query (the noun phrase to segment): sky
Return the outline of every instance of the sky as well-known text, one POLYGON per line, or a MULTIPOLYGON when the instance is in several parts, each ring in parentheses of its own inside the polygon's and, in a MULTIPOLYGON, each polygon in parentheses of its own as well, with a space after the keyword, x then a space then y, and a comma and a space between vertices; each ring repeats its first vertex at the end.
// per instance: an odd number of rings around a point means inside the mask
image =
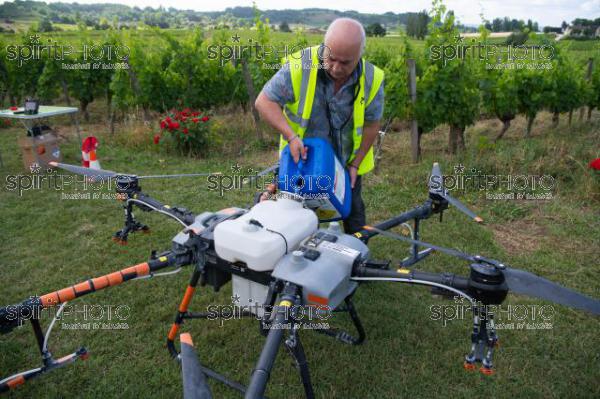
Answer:
MULTIPOLYGON (((564 21, 570 22, 577 17, 592 19, 600 17, 600 0, 445 0, 448 9, 453 9, 461 23, 478 25, 481 21, 480 13, 484 15, 486 19, 491 20, 496 17, 502 17, 507 16, 511 18, 536 21, 542 26, 558 26, 564 21)), ((255 0, 259 9, 312 8, 326 8, 344 11, 353 10, 361 12, 382 14, 389 11, 397 13, 410 11, 414 12, 431 8, 431 0, 416 0, 392 2, 388 0, 331 0, 327 2, 320 0, 304 0, 297 2, 298 6, 293 6, 280 0, 255 0)), ((159 6, 183 9, 193 9, 199 11, 220 11, 228 7, 243 6, 252 6, 252 0, 225 0, 211 1, 203 0, 186 2, 162 0, 113 0, 109 1, 89 0, 77 0, 78 3, 117 3, 141 7, 150 6, 154 8, 159 6)), ((46 2, 57 2, 60 0, 46 0, 46 2)), ((61 0, 65 2, 72 2, 76 0, 61 0)))

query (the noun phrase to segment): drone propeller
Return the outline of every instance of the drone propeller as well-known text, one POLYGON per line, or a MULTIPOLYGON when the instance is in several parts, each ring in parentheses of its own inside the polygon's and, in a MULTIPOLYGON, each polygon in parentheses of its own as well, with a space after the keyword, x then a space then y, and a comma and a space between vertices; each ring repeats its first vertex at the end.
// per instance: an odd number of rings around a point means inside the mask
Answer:
MULTIPOLYGON (((61 168, 71 172, 89 177, 94 182, 100 179, 106 179, 115 178, 119 176, 136 176, 131 174, 119 173, 113 171, 100 169, 92 169, 85 167, 68 164, 60 163, 53 161, 49 163, 51 166, 61 168)), ((157 178, 168 178, 191 177, 206 176, 215 174, 219 174, 218 172, 216 173, 205 173, 183 174, 157 175, 137 176, 138 179, 157 178)))
POLYGON ((276 163, 268 167, 254 175, 250 176, 249 176, 248 180, 245 180, 245 182, 250 183, 255 180, 265 175, 274 171, 279 167, 279 163, 276 163))
POLYGON ((567 306, 587 311, 596 315, 600 315, 600 301, 586 296, 544 278, 523 270, 508 267, 503 271, 506 283, 510 290, 516 293, 539 298, 567 306))
POLYGON ((483 223, 483 219, 476 214, 468 208, 461 202, 457 199, 451 196, 445 188, 443 184, 443 179, 440 167, 436 161, 433 165, 431 175, 429 181, 429 190, 430 194, 437 195, 443 198, 459 210, 471 218, 478 223, 483 223))
POLYGON ((204 374, 201 368, 191 337, 189 333, 184 333, 180 335, 181 347, 181 355, 182 371, 184 394, 184 399, 211 399, 212 395, 204 374))
POLYGON ((407 242, 432 249, 441 252, 475 263, 484 263, 493 266, 503 274, 508 289, 516 293, 532 297, 544 299, 552 302, 586 311, 596 315, 600 315, 600 301, 589 297, 529 272, 523 270, 510 267, 499 261, 478 255, 470 255, 457 250, 438 246, 421 241, 408 238, 401 235, 383 230, 370 226, 364 226, 365 230, 370 230, 382 235, 398 240, 407 242))
POLYGON ((92 169, 85 167, 51 161, 49 163, 52 167, 59 168, 78 174, 86 176, 91 178, 91 180, 96 181, 96 179, 104 179, 113 178, 119 175, 118 173, 113 171, 100 169, 92 169))
POLYGON ((276 170, 279 166, 279 163, 275 163, 275 164, 265 169, 257 174, 256 175, 255 177, 260 177, 265 175, 276 170))

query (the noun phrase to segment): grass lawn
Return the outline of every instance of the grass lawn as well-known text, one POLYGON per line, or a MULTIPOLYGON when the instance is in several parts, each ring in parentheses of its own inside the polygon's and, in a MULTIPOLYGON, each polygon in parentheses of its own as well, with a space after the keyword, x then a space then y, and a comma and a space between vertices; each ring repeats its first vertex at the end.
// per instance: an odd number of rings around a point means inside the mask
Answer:
MULTIPOLYGON (((467 130, 467 149, 465 154, 453 157, 445 154, 447 127, 423 137, 423 162, 411 165, 407 130, 393 132, 386 138, 381 169, 367 178, 363 192, 371 224, 398 214, 425 200, 427 176, 433 161, 439 161, 448 175, 457 163, 492 174, 551 174, 557 180, 551 201, 486 201, 485 193, 472 191, 456 194, 483 217, 487 224, 479 226, 454 210, 445 213, 443 223, 435 219, 425 222, 421 239, 473 253, 482 253, 541 275, 592 296, 600 297, 600 177, 586 166, 591 159, 600 156, 600 115, 595 111, 591 122, 577 122, 568 127, 564 116, 558 128, 549 128, 549 115, 539 117, 531 139, 522 138, 524 121, 517 119, 502 141, 495 145, 490 142, 500 128, 499 122, 483 121, 467 130)), ((472 319, 454 320, 446 325, 431 319, 431 305, 452 305, 422 288, 390 283, 362 285, 354 300, 368 335, 364 345, 352 347, 308 331, 302 335, 317 398, 473 397, 516 398, 600 397, 600 319, 556 304, 549 330, 499 330, 501 345, 495 357, 496 375, 489 377, 463 370, 463 357, 469 350, 472 319)), ((157 214, 136 213, 140 220, 152 227, 151 235, 133 234, 127 246, 118 246, 109 239, 122 225, 123 213, 116 200, 62 200, 61 192, 48 187, 19 193, 7 189, 7 175, 25 174, 16 141, 21 129, 0 129, 0 147, 5 165, 1 171, 0 210, 0 304, 5 305, 21 301, 31 294, 39 295, 146 260, 152 250, 169 250, 171 238, 180 230, 180 225, 157 214)), ((182 388, 179 365, 170 358, 165 346, 166 337, 192 269, 186 268, 178 274, 149 280, 135 281, 80 298, 71 305, 128 306, 127 330, 69 330, 56 323, 49 347, 59 357, 84 345, 90 350, 90 358, 31 381, 6 397, 22 398, 45 397, 182 397, 182 388)), ((213 152, 207 159, 191 159, 165 153, 150 146, 130 147, 102 132, 93 132, 100 138, 99 159, 105 169, 144 174, 228 171, 236 161, 243 167, 267 167, 275 158, 274 150, 254 150, 237 159, 213 152)), ((194 320, 183 325, 181 330, 191 332, 202 362, 246 384, 264 343, 255 322, 240 320, 223 323, 194 320)), ((208 190, 205 178, 193 179, 143 181, 143 190, 168 204, 182 205, 196 212, 250 204, 253 191, 229 191, 223 196, 208 190)), ((0 337, 0 377, 40 365, 40 359, 29 325, 0 337)), ((302 388, 291 358, 281 350, 266 394, 272 398, 302 398, 302 388)), ((420 269, 467 274, 468 264, 442 254, 434 254, 418 265, 420 269)), ((407 255, 407 245, 377 237, 370 245, 375 258, 400 260, 407 255)), ((210 304, 230 304, 230 282, 218 294, 203 288, 194 298, 190 310, 203 311, 210 304)), ((77 164, 81 153, 75 140, 69 139, 61 143, 66 162, 77 164)), ((510 294, 505 305, 543 305, 543 301, 510 294)), ((240 395, 211 380, 214 397, 234 398, 240 395)), ((345 315, 338 315, 331 324, 350 327, 345 315)), ((84 322, 82 314, 72 314, 64 322, 84 322)), ((64 192, 76 192, 72 184, 64 192)))

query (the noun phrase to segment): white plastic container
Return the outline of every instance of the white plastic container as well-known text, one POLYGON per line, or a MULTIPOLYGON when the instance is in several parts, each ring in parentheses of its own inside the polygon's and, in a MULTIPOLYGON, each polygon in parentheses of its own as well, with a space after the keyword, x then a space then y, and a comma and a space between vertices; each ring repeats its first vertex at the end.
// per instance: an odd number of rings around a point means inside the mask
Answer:
POLYGON ((215 249, 219 257, 231 262, 244 262, 251 270, 262 271, 273 270, 278 260, 286 254, 286 243, 288 254, 296 249, 301 241, 316 231, 318 227, 318 220, 316 215, 313 211, 304 208, 300 202, 287 198, 279 198, 275 200, 268 200, 258 203, 245 214, 234 220, 227 220, 218 224, 214 231, 215 249))
POLYGON ((248 280, 242 277, 236 275, 232 275, 232 292, 237 301, 232 304, 242 307, 246 309, 257 316, 262 317, 264 313, 264 308, 263 306, 268 294, 268 286, 248 280))

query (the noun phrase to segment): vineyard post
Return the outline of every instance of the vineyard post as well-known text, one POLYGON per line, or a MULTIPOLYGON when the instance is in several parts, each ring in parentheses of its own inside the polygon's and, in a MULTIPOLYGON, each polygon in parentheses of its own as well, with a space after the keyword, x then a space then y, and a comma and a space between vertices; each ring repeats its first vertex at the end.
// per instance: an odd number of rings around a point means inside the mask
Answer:
MULTIPOLYGON (((588 82, 591 81, 593 69, 593 58, 589 58, 588 61, 586 79, 588 82)), ((580 121, 583 120, 585 108, 585 106, 581 106, 583 107, 580 110, 580 121)), ((588 106, 588 121, 591 117, 592 106, 588 106)))
MULTIPOLYGON (((68 89, 68 86, 63 75, 60 79, 61 89, 62 87, 64 97, 66 102, 69 107, 71 106, 71 102, 68 89)), ((75 114, 70 114, 71 122, 75 124, 77 136, 78 138, 78 143, 82 144, 82 140, 81 138, 79 120, 78 116, 74 115, 75 114)))
POLYGON ((255 103, 257 95, 252 77, 248 68, 247 59, 243 58, 239 61, 241 62, 242 73, 245 83, 249 99, 249 102, 256 130, 257 139, 262 141, 262 133, 260 125, 260 117, 258 111, 255 107, 255 103))
POLYGON ((416 164, 419 160, 420 154, 420 139, 418 129, 418 125, 416 116, 414 110, 416 106, 417 95, 416 84, 416 64, 414 59, 408 59, 407 61, 409 72, 409 92, 413 109, 413 112, 411 124, 411 148, 412 162, 416 164))

